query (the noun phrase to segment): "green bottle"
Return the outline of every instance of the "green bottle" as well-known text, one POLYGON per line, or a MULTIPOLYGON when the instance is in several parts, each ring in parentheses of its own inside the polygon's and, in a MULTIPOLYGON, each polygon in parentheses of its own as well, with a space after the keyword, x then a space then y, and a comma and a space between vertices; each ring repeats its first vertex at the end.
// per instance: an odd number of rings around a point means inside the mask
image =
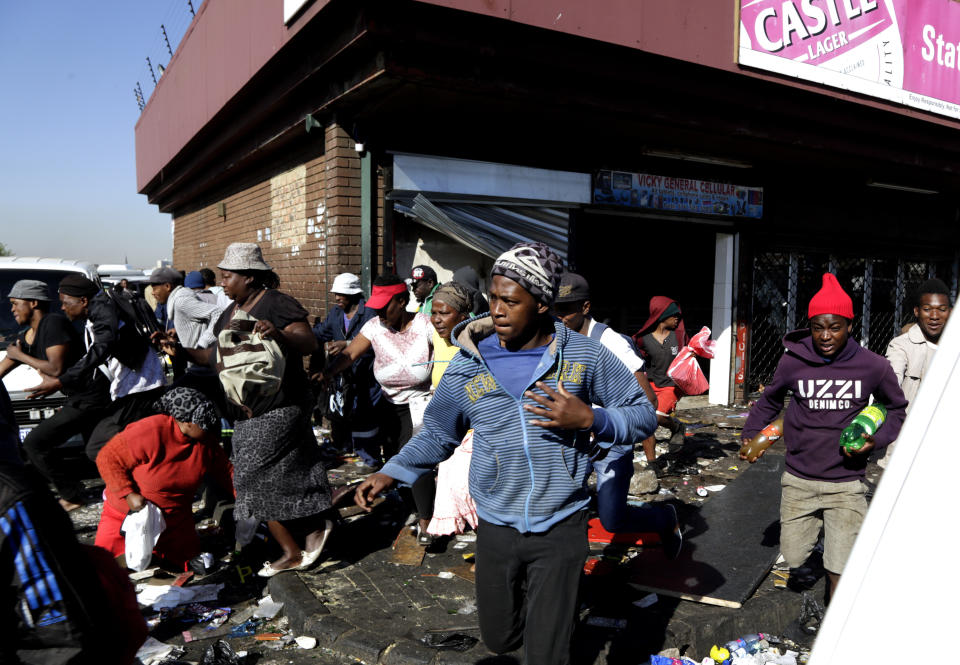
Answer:
POLYGON ((863 409, 843 431, 840 440, 841 446, 850 451, 856 451, 861 449, 865 443, 862 434, 874 435, 884 423, 887 415, 887 408, 878 401, 863 409))

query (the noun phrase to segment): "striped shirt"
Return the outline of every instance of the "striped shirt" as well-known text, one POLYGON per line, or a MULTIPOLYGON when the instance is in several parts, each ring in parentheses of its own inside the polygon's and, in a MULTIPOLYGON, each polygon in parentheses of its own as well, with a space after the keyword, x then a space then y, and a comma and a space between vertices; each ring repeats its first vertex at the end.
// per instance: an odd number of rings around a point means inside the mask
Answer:
POLYGON ((213 327, 223 310, 221 306, 204 301, 192 290, 179 285, 171 293, 167 303, 168 320, 172 321, 179 340, 184 348, 207 348, 216 341, 216 336, 213 332, 213 327))
MULTIPOLYGON (((540 418, 524 410, 524 404, 538 405, 521 391, 519 399, 500 387, 478 349, 479 340, 494 334, 492 319, 485 315, 460 324, 454 331, 455 342, 462 351, 450 362, 425 413, 423 428, 381 469, 384 474, 409 484, 451 455, 470 427, 474 429, 473 452, 468 483, 480 517, 491 523, 512 527, 523 533, 545 531, 590 503, 587 479, 591 471, 590 454, 592 446, 589 431, 546 429, 529 423, 540 418)), ((532 385, 539 379, 556 391, 558 377, 566 389, 585 402, 602 406, 605 418, 604 435, 613 445, 607 459, 615 459, 631 451, 633 443, 646 438, 656 430, 655 410, 640 389, 634 376, 613 353, 596 341, 570 331, 561 323, 555 322, 555 340, 546 348, 527 389, 540 391, 532 385)))

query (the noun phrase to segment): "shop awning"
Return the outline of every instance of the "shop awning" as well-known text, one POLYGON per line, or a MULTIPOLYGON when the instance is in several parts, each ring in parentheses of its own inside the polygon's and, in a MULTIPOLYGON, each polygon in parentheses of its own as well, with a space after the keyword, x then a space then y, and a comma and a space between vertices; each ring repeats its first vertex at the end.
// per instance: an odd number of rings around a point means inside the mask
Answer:
POLYGON ((531 241, 543 242, 553 248, 566 262, 569 224, 569 208, 527 205, 511 205, 501 201, 495 203, 469 202, 462 201, 434 202, 420 192, 410 197, 399 196, 394 202, 395 210, 428 227, 488 257, 495 258, 518 242, 531 241))

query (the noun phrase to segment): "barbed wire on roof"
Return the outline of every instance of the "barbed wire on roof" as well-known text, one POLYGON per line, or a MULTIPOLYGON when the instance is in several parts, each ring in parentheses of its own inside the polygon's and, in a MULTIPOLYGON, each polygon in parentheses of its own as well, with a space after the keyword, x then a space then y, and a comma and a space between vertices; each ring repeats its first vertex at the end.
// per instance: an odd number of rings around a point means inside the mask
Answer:
POLYGON ((169 0, 161 18, 151 30, 147 50, 145 54, 139 79, 153 81, 154 87, 145 94, 138 81, 134 89, 135 99, 141 112, 142 111, 157 85, 169 63, 175 53, 195 16, 196 11, 203 4, 203 0, 169 0), (149 72, 149 79, 145 78, 149 72))

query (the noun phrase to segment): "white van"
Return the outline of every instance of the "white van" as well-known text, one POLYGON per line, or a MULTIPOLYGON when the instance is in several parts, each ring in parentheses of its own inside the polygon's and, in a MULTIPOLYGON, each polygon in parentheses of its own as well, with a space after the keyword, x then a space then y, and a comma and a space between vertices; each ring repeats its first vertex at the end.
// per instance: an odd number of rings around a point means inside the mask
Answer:
MULTIPOLYGON (((96 281, 97 275, 95 264, 66 259, 27 257, 0 257, 0 360, 5 356, 5 348, 16 340, 21 328, 13 317, 7 298, 15 282, 24 279, 40 280, 47 284, 51 301, 50 312, 60 312, 58 285, 63 277, 77 273, 96 281)), ((39 384, 41 380, 39 374, 31 367, 21 364, 3 378, 3 382, 11 398, 22 442, 28 432, 43 420, 52 416, 66 399, 59 393, 46 397, 29 400, 26 390, 39 384)))

